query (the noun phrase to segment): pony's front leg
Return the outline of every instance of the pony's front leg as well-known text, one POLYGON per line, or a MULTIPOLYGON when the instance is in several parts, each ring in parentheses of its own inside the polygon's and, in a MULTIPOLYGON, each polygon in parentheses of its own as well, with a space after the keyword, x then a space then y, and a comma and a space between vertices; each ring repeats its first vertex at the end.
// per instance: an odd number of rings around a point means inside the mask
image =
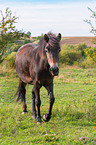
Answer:
POLYGON ((42 122, 40 112, 40 107, 41 103, 40 96, 40 87, 38 83, 37 82, 34 86, 34 91, 36 99, 35 98, 35 103, 37 107, 37 116, 36 119, 37 117, 37 122, 41 123, 42 122))
POLYGON ((37 117, 35 104, 35 97, 36 99, 34 89, 33 87, 32 94, 32 117, 33 119, 37 117))
POLYGON ((49 99, 49 108, 47 112, 43 117, 43 119, 46 123, 47 122, 51 119, 52 109, 53 105, 55 100, 53 92, 53 84, 52 82, 51 86, 46 87, 47 91, 48 89, 49 99))

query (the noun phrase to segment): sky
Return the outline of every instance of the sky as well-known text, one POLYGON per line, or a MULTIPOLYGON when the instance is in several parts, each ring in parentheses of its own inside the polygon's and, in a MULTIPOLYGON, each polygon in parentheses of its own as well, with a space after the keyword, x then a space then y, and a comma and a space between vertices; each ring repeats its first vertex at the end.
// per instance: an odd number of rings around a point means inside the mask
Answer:
POLYGON ((57 34, 61 32, 62 36, 93 36, 93 35, 91 32, 90 34, 91 26, 84 22, 84 20, 89 19, 90 19, 91 13, 88 9, 89 6, 91 9, 96 11, 96 0, 0 0, 0 10, 4 11, 2 12, 4 13, 7 7, 8 8, 13 12, 11 13, 17 17, 18 17, 17 22, 15 25, 18 30, 22 30, 26 32, 30 31, 32 36, 36 36, 47 33, 50 31, 57 34))

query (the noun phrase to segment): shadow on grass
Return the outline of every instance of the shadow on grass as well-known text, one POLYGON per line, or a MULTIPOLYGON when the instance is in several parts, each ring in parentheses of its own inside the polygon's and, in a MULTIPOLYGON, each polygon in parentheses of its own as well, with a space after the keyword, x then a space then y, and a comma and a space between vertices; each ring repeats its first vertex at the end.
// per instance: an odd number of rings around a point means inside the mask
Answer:
POLYGON ((6 73, 2 73, 4 72, 0 73, 0 77, 5 77, 6 75, 6 73))
POLYGON ((85 112, 80 112, 77 110, 71 110, 72 108, 68 110, 67 109, 63 110, 55 109, 52 116, 53 116, 54 120, 56 118, 57 120, 57 117, 59 121, 59 119, 62 120, 64 122, 69 122, 74 125, 89 126, 96 126, 96 106, 92 106, 94 107, 91 107, 88 111, 84 113, 85 112))

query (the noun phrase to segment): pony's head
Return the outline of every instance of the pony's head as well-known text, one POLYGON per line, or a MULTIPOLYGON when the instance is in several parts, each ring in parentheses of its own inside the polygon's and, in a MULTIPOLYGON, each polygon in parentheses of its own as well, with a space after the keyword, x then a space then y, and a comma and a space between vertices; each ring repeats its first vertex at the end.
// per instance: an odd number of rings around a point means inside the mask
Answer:
POLYGON ((59 66, 58 68, 59 60, 59 54, 61 49, 60 44, 61 36, 60 32, 57 36, 51 33, 47 34, 45 34, 44 37, 44 39, 46 43, 45 47, 46 57, 47 57, 48 63, 50 67, 50 71, 53 76, 57 76, 59 72, 59 66))

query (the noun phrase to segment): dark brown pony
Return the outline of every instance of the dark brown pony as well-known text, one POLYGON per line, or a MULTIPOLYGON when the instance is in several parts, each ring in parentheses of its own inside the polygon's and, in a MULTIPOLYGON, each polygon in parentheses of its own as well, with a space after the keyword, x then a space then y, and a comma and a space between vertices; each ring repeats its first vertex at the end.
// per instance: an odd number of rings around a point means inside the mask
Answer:
POLYGON ((48 91, 49 97, 49 108, 47 113, 43 116, 43 120, 47 122, 48 121, 50 120, 52 112, 52 108, 55 98, 54 99, 53 88, 53 80, 54 76, 58 75, 59 71, 58 65, 59 61, 59 53, 61 49, 60 46, 61 35, 59 32, 58 36, 55 35, 51 33, 47 33, 49 34, 45 34, 37 45, 30 43, 26 44, 19 48, 16 58, 16 71, 20 79, 20 81, 18 89, 18 99, 19 101, 20 97, 23 102, 23 113, 27 112, 27 108, 25 96, 26 92, 25 86, 26 88, 26 84, 33 84, 32 97, 32 114, 34 118, 37 118, 37 122, 41 122, 40 107, 41 103, 40 96, 40 89, 43 85, 48 91), (36 108, 37 106, 37 110, 36 112, 36 108))

